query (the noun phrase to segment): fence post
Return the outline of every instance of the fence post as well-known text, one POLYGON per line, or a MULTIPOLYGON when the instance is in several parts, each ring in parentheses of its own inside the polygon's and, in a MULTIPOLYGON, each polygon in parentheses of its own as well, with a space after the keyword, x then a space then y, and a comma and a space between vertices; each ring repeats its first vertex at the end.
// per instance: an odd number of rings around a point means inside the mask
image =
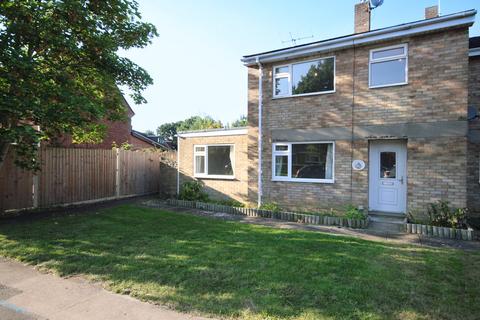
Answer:
POLYGON ((115 176, 115 195, 117 198, 120 197, 120 149, 118 148, 115 149, 116 153, 116 157, 115 176))

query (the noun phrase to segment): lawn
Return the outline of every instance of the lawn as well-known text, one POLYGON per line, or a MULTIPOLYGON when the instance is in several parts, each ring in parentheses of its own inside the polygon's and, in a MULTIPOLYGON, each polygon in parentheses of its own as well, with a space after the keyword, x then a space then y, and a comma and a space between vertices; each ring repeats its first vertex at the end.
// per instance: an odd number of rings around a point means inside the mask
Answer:
POLYGON ((140 299, 169 306, 176 309, 221 318, 272 319, 478 319, 480 312, 480 253, 446 249, 434 249, 366 241, 353 238, 310 232, 285 230, 212 219, 133 206, 121 206, 88 214, 46 218, 32 222, 2 223, 0 227, 0 254, 51 270, 61 275, 83 274, 95 280, 102 280, 110 290, 131 295, 140 299))

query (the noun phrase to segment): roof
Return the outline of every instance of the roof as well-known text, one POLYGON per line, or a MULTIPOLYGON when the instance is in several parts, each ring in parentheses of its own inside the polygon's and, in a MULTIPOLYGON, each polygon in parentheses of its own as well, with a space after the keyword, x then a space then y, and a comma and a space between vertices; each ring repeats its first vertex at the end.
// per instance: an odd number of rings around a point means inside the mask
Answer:
POLYGON ((234 128, 225 128, 211 129, 207 129, 187 131, 182 131, 177 133, 177 136, 182 138, 193 137, 199 137, 218 136, 241 135, 247 134, 249 132, 248 131, 247 127, 236 127, 234 128))
POLYGON ((132 136, 151 144, 156 147, 168 150, 172 149, 169 144, 165 141, 161 141, 158 139, 154 140, 152 139, 147 135, 141 132, 134 130, 131 131, 132 136))
POLYGON ((425 19, 361 33, 352 34, 318 41, 300 45, 243 56, 242 62, 248 66, 256 64, 257 62, 271 62, 305 56, 314 53, 325 51, 343 49, 356 45, 360 45, 379 41, 383 41, 401 37, 430 32, 453 27, 466 26, 471 26, 475 21, 476 10, 470 10, 442 16, 430 19, 425 19))

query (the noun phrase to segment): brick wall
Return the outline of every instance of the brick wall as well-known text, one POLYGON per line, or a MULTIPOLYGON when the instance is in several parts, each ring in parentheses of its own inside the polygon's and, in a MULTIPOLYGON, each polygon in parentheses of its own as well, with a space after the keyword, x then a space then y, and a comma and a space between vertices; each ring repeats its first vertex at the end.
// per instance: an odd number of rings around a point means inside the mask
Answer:
POLYGON ((242 202, 247 202, 248 184, 248 150, 247 146, 248 136, 245 134, 241 135, 224 136, 208 137, 179 138, 179 152, 180 185, 186 181, 194 180, 194 159, 193 155, 194 151, 194 145, 201 145, 205 144, 209 145, 216 144, 233 144, 235 148, 235 155, 234 172, 235 178, 232 180, 225 179, 197 178, 204 186, 205 191, 214 199, 233 199, 242 202))
MULTIPOLYGON (((470 136, 468 144, 467 175, 467 205, 471 210, 473 215, 480 216, 480 185, 479 181, 480 149, 480 120, 479 118, 469 121, 469 132, 470 136)), ((469 60, 469 98, 468 102, 469 106, 473 107, 480 111, 480 57, 471 57, 469 60)))
MULTIPOLYGON (((368 207, 368 141, 364 140, 349 141, 343 140, 336 141, 335 168, 335 184, 271 182, 272 129, 311 129, 337 127, 355 129, 359 126, 386 125, 404 123, 429 123, 433 122, 466 120, 467 112, 468 68, 468 32, 467 27, 420 36, 410 37, 384 43, 326 53, 290 61, 295 62, 336 55, 336 92, 331 94, 273 99, 273 64, 264 65, 263 92, 263 183, 264 201, 276 201, 287 207, 336 207, 351 203, 368 207), (368 89, 369 61, 369 50, 403 43, 408 43, 409 74, 408 85, 374 89, 368 89), (367 164, 366 170, 351 172, 352 159, 363 159, 367 164)), ((443 195, 457 206, 466 206, 466 170, 459 167, 462 163, 465 169, 467 144, 465 137, 454 137, 438 140, 433 136, 424 140, 409 139, 407 145, 408 151, 410 180, 407 205, 410 210, 425 210, 427 202, 437 199, 443 195), (437 178, 435 184, 429 178, 411 177, 423 172, 424 167, 433 167, 431 154, 438 158, 438 167, 429 171, 437 178), (453 170, 447 174, 444 170, 453 170)), ((250 66, 248 77, 248 96, 249 138, 251 142, 249 146, 249 200, 256 203, 257 187, 257 169, 255 163, 257 146, 258 100, 258 69, 250 66)))

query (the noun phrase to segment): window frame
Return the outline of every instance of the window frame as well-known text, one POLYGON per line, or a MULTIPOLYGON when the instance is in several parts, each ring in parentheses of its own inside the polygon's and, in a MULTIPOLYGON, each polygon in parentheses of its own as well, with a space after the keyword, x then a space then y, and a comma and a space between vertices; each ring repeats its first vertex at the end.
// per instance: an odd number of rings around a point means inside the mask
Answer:
POLYGON ((272 163, 271 167, 272 181, 294 182, 307 183, 316 183, 333 184, 335 181, 335 141, 310 141, 306 142, 280 142, 272 144, 272 163), (297 144, 332 144, 332 179, 321 179, 299 178, 293 178, 291 170, 292 162, 292 146, 297 144), (275 167, 276 163, 275 160, 276 156, 283 156, 287 155, 288 162, 288 173, 286 177, 282 176, 275 176, 275 167), (276 151, 276 146, 288 146, 288 150, 284 151, 276 151))
POLYGON ((332 56, 326 56, 308 60, 295 62, 288 64, 274 65, 273 68, 272 95, 272 99, 277 99, 295 97, 307 96, 336 93, 336 56, 334 55, 332 56), (333 90, 317 92, 306 93, 300 94, 292 94, 292 75, 293 65, 307 63, 321 60, 326 59, 330 59, 328 58, 333 58, 334 67, 333 70, 333 90), (281 78, 285 78, 285 76, 288 80, 288 93, 283 95, 275 95, 275 89, 276 79, 281 78), (276 73, 276 68, 288 67, 288 74, 284 72, 279 74, 276 73))
POLYGON ((195 178, 214 179, 232 180, 235 179, 235 160, 236 156, 235 149, 235 144, 230 144, 195 144, 193 147, 193 175, 195 178), (211 146, 228 146, 233 148, 233 153, 234 155, 232 161, 232 167, 233 175, 208 175, 208 148, 211 146), (204 173, 197 173, 196 156, 205 156, 204 167, 204 173), (197 147, 205 147, 204 151, 196 151, 197 147))
POLYGON ((408 85, 408 67, 409 63, 408 52, 408 43, 404 43, 402 44, 395 45, 379 48, 371 49, 369 53, 369 89, 381 88, 408 85), (375 85, 377 86, 372 85, 372 65, 377 63, 391 61, 395 60, 405 58, 405 81, 403 82, 389 84, 379 85, 375 85), (374 59, 373 56, 374 52, 383 51, 391 49, 395 49, 397 48, 404 48, 404 54, 398 55, 382 58, 378 58, 374 59))

